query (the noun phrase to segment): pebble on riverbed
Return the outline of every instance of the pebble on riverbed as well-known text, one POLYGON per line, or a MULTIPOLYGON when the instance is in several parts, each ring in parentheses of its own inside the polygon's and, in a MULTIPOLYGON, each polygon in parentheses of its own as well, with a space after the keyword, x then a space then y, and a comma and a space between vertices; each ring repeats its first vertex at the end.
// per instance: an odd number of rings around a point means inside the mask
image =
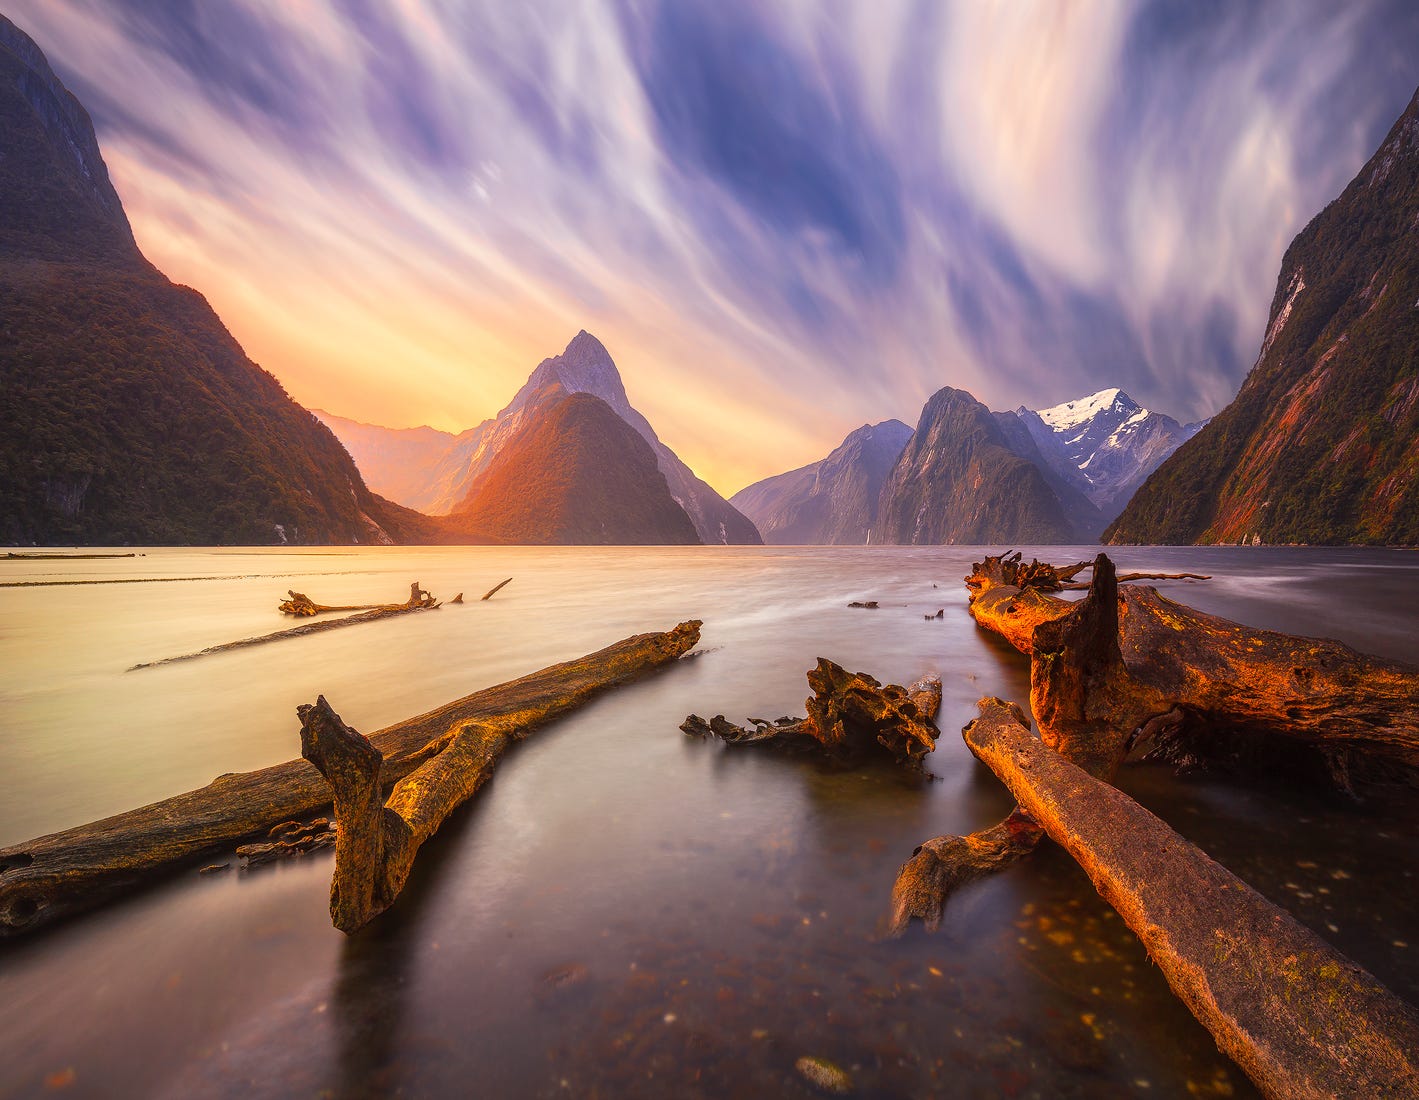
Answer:
POLYGON ((825 1092, 834 1095, 846 1095, 852 1092, 853 1084, 850 1075, 843 1069, 827 1059, 814 1056, 803 1056, 796 1061, 795 1067, 799 1074, 816 1087, 825 1092))

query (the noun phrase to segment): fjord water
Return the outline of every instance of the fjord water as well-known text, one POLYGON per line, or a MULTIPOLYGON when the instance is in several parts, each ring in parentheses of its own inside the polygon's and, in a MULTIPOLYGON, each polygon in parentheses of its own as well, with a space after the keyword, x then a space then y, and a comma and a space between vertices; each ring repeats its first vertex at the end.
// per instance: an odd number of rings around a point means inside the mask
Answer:
MULTIPOLYGON (((957 735, 982 694, 1027 701, 1026 664, 967 618, 961 579, 981 551, 940 548, 871 548, 149 550, 134 559, 0 562, 0 845, 16 843, 299 754, 295 707, 322 692, 350 724, 367 731, 631 634, 703 618, 701 654, 600 700, 513 748, 488 786, 424 849, 409 887, 391 913, 349 940, 328 924, 329 852, 253 872, 185 873, 137 898, 0 950, 0 1095, 101 1096, 648 1096, 811 1095, 794 1062, 809 1055, 846 1068, 860 1096, 1251 1096, 1251 1087, 1169 992, 1140 946, 1067 857, 1053 848, 953 900, 940 933, 882 937, 894 872, 922 839, 994 824, 1011 802, 957 735), (851 771, 688 739, 676 728, 687 713, 772 717, 802 713, 806 671, 820 655, 900 684, 933 670, 944 679, 943 736, 924 781, 885 765, 851 771), (135 672, 130 666, 289 626, 273 608, 288 587, 330 604, 400 601, 412 579, 445 599, 463 590, 470 604, 135 672), (475 598, 507 575, 515 580, 486 604, 475 598), (848 609, 849 600, 878 600, 879 610, 848 609)), ((1419 909, 1411 811, 1131 766, 1120 785, 1413 1002, 1419 1001, 1419 909)), ((1119 568, 1203 571, 1211 582, 1160 584, 1175 599, 1258 626, 1335 637, 1368 651, 1412 662, 1419 629, 1419 556, 1402 551, 1120 548, 1119 568)), ((1053 547, 1040 556, 1069 561, 1092 551, 1053 547)))

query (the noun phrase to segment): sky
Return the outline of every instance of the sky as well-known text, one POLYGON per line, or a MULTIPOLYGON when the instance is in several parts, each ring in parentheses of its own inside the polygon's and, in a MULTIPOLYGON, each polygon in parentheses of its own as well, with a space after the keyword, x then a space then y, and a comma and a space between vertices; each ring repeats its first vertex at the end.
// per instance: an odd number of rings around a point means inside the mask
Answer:
POLYGON ((144 253, 173 280, 201 289, 246 350, 303 404, 371 423, 461 430, 497 413, 536 365, 585 328, 607 344, 633 402, 674 450, 722 493, 822 457, 855 426, 894 417, 914 425, 925 398, 946 384, 968 390, 993 408, 1044 407, 1111 386, 1184 421, 1225 407, 1256 358, 1286 244, 1368 160, 1419 84, 1419 3, 1293 0, 1118 2, 638 0, 259 0, 4 0, 4 12, 32 36, 93 117, 106 163, 144 253))

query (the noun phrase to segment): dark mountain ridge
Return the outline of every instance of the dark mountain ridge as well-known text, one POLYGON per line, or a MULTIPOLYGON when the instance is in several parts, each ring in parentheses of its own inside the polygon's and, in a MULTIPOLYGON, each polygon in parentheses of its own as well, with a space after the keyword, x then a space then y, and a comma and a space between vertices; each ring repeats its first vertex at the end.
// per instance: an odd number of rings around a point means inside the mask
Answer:
POLYGON ((171 283, 142 257, 107 173, 87 113, 55 76, 35 43, 0 16, 0 124, 7 139, 0 160, 0 438, 0 540, 13 543, 160 544, 383 542, 439 538, 437 525, 368 491, 352 461, 329 430, 288 397, 275 378, 252 363, 198 292, 171 283))
POLYGON ((1285 252, 1259 357, 1233 402, 1155 472, 1104 536, 1111 542, 1214 543, 1419 544, 1419 95, 1418 91, 1379 148, 1343 193, 1306 226, 1285 252))
POLYGON ((924 406, 918 425, 884 485, 878 516, 884 542, 912 545, 933 544, 1064 543, 1074 541, 1075 531, 1040 468, 1011 450, 1003 430, 989 409, 967 392, 947 387, 934 394, 924 406))

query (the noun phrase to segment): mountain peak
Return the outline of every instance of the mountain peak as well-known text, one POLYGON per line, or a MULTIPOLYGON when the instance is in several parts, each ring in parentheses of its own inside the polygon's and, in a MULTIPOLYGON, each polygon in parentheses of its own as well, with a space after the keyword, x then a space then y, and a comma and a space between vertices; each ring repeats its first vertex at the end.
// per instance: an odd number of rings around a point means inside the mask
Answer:
POLYGON ((36 43, 13 23, 0 14, 0 126, 6 135, 4 154, 0 159, 0 245, 9 255, 68 262, 94 259, 127 265, 143 262, 118 196, 111 184, 88 113, 57 77, 36 43))
POLYGON ((569 393, 589 393, 600 398, 625 418, 631 410, 619 371, 605 346, 594 336, 583 329, 568 344, 562 354, 542 361, 510 403, 499 415, 499 419, 524 408, 534 395, 549 385, 559 384, 569 393))
POLYGON ((1086 423, 1107 410, 1128 416, 1147 412, 1118 387, 1099 390, 1093 394, 1038 411, 1038 416, 1055 431, 1068 431, 1086 423))

